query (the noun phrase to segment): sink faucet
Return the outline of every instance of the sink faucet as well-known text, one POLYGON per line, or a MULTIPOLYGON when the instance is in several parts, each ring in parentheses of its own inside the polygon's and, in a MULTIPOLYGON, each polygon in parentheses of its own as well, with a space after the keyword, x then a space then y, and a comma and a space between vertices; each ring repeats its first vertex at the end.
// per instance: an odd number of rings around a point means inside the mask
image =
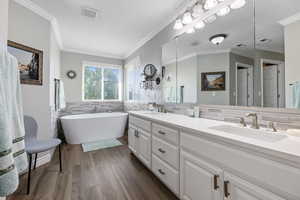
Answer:
POLYGON ((251 128, 258 129, 259 129, 258 118, 257 113, 250 113, 245 116, 250 117, 252 117, 252 121, 251 128))
POLYGON ((240 123, 243 127, 247 127, 247 125, 244 118, 242 116, 240 119, 240 123))
POLYGON ((272 129, 273 132, 277 132, 278 131, 276 127, 274 122, 269 122, 268 127, 272 129))

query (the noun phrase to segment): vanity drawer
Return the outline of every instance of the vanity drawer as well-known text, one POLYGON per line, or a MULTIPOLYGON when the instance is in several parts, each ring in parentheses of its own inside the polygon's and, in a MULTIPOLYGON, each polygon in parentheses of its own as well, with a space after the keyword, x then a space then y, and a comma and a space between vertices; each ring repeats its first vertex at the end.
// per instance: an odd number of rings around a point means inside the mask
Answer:
POLYGON ((172 145, 154 136, 153 135, 152 142, 152 152, 156 154, 157 156, 171 165, 176 169, 178 170, 179 168, 179 152, 178 147, 172 145))
POLYGON ((163 126, 156 124, 153 123, 152 130, 153 134, 158 137, 166 141, 174 144, 177 145, 179 144, 179 134, 178 130, 173 129, 163 126))
POLYGON ((150 132, 151 130, 151 122, 137 117, 135 117, 131 115, 130 115, 129 119, 129 123, 145 130, 150 132))
POLYGON ((179 195, 179 172, 171 168, 170 166, 153 154, 152 155, 152 170, 161 180, 163 182, 177 195, 179 195))

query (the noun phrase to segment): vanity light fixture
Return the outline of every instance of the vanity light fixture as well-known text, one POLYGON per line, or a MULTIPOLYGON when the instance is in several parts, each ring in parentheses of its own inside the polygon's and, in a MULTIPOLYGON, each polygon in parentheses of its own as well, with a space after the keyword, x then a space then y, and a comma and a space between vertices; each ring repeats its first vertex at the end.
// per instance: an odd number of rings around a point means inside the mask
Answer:
POLYGON ((196 23, 194 27, 196 28, 194 29, 201 29, 205 27, 205 23, 202 21, 200 21, 196 23))
POLYGON ((186 30, 187 35, 188 34, 191 34, 195 32, 195 29, 192 27, 186 30))
POLYGON ((183 24, 181 19, 177 19, 174 25, 174 30, 179 30, 183 28, 183 24))
POLYGON ((218 1, 216 0, 206 0, 205 4, 204 5, 204 9, 209 10, 217 6, 218 5, 218 1))
POLYGON ((204 12, 203 7, 199 2, 193 7, 193 11, 192 16, 195 18, 200 17, 204 12))
POLYGON ((246 0, 237 0, 233 3, 232 3, 230 7, 233 9, 237 9, 241 8, 246 4, 246 0))
POLYGON ((220 9, 217 13, 218 16, 225 16, 230 13, 230 9, 227 5, 226 7, 220 9))
POLYGON ((212 15, 203 20, 205 21, 205 22, 209 24, 214 22, 217 18, 215 15, 212 15))
POLYGON ((218 34, 213 36, 208 40, 215 45, 219 45, 224 41, 227 36, 226 34, 218 34))
POLYGON ((180 18, 178 17, 175 22, 173 29, 178 31, 183 30, 178 34, 187 33, 194 33, 196 28, 198 30, 204 28, 206 24, 208 24, 214 22, 217 18, 217 16, 224 16, 229 14, 232 8, 233 9, 237 9, 241 8, 246 4, 246 0, 198 0, 197 2, 188 8, 180 18))
POLYGON ((182 23, 186 25, 192 23, 193 21, 193 19, 191 14, 188 10, 187 12, 185 12, 183 16, 182 23))

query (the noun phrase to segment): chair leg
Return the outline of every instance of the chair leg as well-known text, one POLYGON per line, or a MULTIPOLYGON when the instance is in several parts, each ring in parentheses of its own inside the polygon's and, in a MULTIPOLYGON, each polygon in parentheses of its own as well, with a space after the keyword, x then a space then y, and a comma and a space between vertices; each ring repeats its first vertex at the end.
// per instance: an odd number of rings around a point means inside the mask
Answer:
POLYGON ((62 158, 61 149, 61 145, 59 145, 59 156, 60 168, 60 172, 62 172, 62 158))
POLYGON ((32 154, 29 154, 29 166, 28 173, 27 188, 27 195, 31 194, 30 193, 30 182, 31 174, 32 160, 32 154))
POLYGON ((36 153, 35 156, 34 169, 35 171, 36 167, 37 159, 38 153, 36 153))

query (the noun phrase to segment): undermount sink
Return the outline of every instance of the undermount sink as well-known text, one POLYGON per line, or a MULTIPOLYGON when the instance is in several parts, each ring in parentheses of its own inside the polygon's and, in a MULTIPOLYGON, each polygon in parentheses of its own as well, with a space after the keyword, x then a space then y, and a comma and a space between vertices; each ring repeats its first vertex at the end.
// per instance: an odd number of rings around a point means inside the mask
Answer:
POLYGON ((210 127, 209 129, 225 132, 227 133, 236 135, 253 139, 260 140, 266 142, 271 142, 271 143, 279 141, 287 137, 285 134, 276 132, 266 131, 268 130, 256 129, 249 128, 243 127, 245 128, 235 126, 227 125, 222 125, 218 126, 210 127))

